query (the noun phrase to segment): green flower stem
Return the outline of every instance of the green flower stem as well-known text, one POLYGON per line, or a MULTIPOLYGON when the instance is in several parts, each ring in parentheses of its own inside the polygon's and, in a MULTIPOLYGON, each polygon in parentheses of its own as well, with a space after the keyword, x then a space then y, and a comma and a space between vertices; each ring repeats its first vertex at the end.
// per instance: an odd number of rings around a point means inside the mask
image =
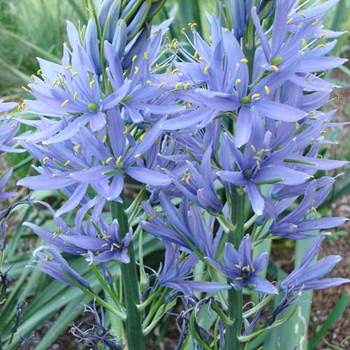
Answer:
MULTIPOLYGON (((237 291, 233 288, 228 291, 228 314, 231 320, 234 320, 234 323, 226 328, 225 343, 225 350, 237 350, 241 349, 241 345, 238 339, 241 333, 243 319, 242 315, 243 297, 242 291, 237 291)), ((241 188, 233 187, 231 195, 227 192, 227 199, 230 210, 230 213, 232 221, 235 226, 235 231, 230 231, 228 241, 238 248, 244 235, 245 211, 245 195, 241 188)))
MULTIPOLYGON (((126 330, 128 349, 131 350, 145 350, 145 341, 142 329, 141 313, 137 306, 140 302, 138 282, 134 248, 133 244, 130 244, 129 249, 130 264, 121 264, 121 270, 123 285, 123 291, 127 314, 126 325, 126 330)), ((111 207, 112 211, 112 216, 118 220, 121 238, 125 236, 129 230, 128 218, 127 217, 123 205, 120 203, 113 202, 111 207)))

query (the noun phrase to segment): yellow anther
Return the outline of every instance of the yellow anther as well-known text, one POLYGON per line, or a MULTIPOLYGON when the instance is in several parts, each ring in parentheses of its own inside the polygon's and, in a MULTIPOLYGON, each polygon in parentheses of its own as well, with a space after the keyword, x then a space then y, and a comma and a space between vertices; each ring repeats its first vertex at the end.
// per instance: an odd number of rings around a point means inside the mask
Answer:
POLYGON ((293 23, 294 19, 290 17, 287 21, 287 24, 289 24, 293 23))
POLYGON ((180 71, 176 68, 172 70, 171 72, 172 74, 176 74, 180 71))
POLYGON ((204 73, 207 74, 208 74, 209 70, 209 65, 207 65, 204 69, 204 73))
POLYGON ((69 102, 69 100, 67 99, 63 101, 61 105, 61 107, 65 107, 69 102))
POLYGON ((195 28, 199 25, 197 23, 193 22, 189 22, 188 25, 190 26, 191 30, 195 30, 195 28))
POLYGON ((102 142, 105 143, 107 142, 107 135, 104 135, 102 139, 102 142))
POLYGON ((271 68, 273 72, 279 72, 279 70, 280 70, 278 66, 274 65, 271 65, 271 68))
POLYGON ((53 80, 51 84, 53 85, 51 86, 56 86, 58 84, 58 80, 56 79, 54 80, 53 80))
POLYGON ((50 160, 48 156, 45 156, 42 161, 43 164, 47 164, 49 160, 50 160))
POLYGON ((265 85, 264 88, 266 95, 269 95, 271 92, 270 87, 267 85, 265 85))
POLYGON ((42 74, 41 69, 38 69, 36 73, 37 75, 41 75, 42 74))
POLYGON ((326 33, 322 33, 320 36, 320 38, 327 38, 327 34, 326 33))
POLYGON ((191 85, 192 84, 188 82, 184 84, 183 89, 187 91, 188 90, 190 89, 191 85))
POLYGON ((118 156, 117 160, 116 161, 116 165, 119 169, 120 168, 124 165, 123 164, 122 156, 118 156))
POLYGON ((172 42, 171 46, 172 46, 173 49, 177 50, 178 48, 178 43, 177 39, 173 39, 172 42))
POLYGON ((106 164, 110 164, 112 162, 113 158, 111 155, 110 157, 108 157, 105 161, 106 164))
POLYGON ((127 134, 129 132, 129 128, 126 126, 124 126, 123 134, 127 134))
POLYGON ((315 19, 312 23, 312 26, 316 26, 319 22, 319 19, 315 19))
POLYGON ((137 75, 139 72, 139 67, 137 66, 135 66, 134 71, 134 75, 137 75))
POLYGON ((73 70, 72 75, 75 76, 73 77, 78 76, 78 72, 74 71, 73 70))
POLYGON ((25 108, 25 103, 22 101, 21 101, 18 106, 17 108, 19 112, 22 112, 25 108))
POLYGON ((140 153, 136 153, 134 156, 135 159, 137 159, 141 157, 143 155, 140 153))
POLYGON ((76 101, 78 96, 78 92, 76 92, 78 91, 74 92, 73 96, 73 100, 76 101))
POLYGON ((66 166, 70 165, 71 161, 69 160, 67 160, 64 164, 64 166, 66 166))
POLYGON ((260 93, 254 93, 252 96, 252 100, 256 100, 256 99, 260 98, 261 94, 260 96, 260 93))
POLYGON ((76 144, 76 146, 75 144, 73 148, 76 153, 79 153, 81 149, 81 145, 80 144, 76 144))
POLYGON ((198 57, 198 53, 196 50, 193 54, 193 58, 197 59, 196 58, 198 57))
POLYGON ((187 184, 190 184, 191 180, 191 173, 188 168, 187 171, 186 169, 181 179, 181 181, 187 184))
POLYGON ((301 125, 297 122, 295 122, 295 129, 298 130, 299 130, 300 126, 301 125))
POLYGON ((308 44, 306 40, 304 38, 301 40, 301 44, 302 48, 305 48, 307 45, 308 44))
POLYGON ((89 86, 91 90, 94 86, 95 82, 96 81, 92 79, 91 81, 90 79, 89 86))
POLYGON ((303 22, 300 22, 300 26, 303 27, 305 26, 305 22, 301 21, 303 22))
POLYGON ((23 85, 21 88, 22 90, 26 92, 30 92, 30 91, 27 87, 23 85))
POLYGON ((175 85, 175 90, 179 90, 182 86, 182 83, 180 82, 175 85))
POLYGON ((317 49, 322 48, 326 47, 325 46, 325 44, 321 44, 323 43, 319 44, 316 46, 317 49))
POLYGON ((235 84, 237 85, 241 84, 241 79, 236 79, 235 84))
POLYGON ((63 68, 66 70, 69 70, 73 68, 71 65, 67 65, 63 68))
POLYGON ((148 85, 152 85, 152 81, 151 80, 147 80, 146 82, 148 85))
POLYGON ((250 61, 246 58, 243 58, 239 60, 241 61, 239 62, 243 63, 247 63, 250 61))
POLYGON ((181 28, 181 33, 184 34, 186 33, 186 28, 184 27, 181 28))
POLYGON ((145 60, 149 60, 150 57, 148 52, 146 50, 143 54, 143 56, 145 60))
POLYGON ((143 141, 145 139, 146 133, 143 133, 139 138, 140 141, 143 141))
POLYGON ((161 84, 160 82, 158 86, 161 88, 165 86, 167 84, 165 82, 161 82, 161 84))
POLYGON ((132 63, 135 63, 136 59, 137 61, 138 56, 136 55, 134 55, 132 59, 132 63))
POLYGON ((198 59, 199 61, 203 62, 204 61, 204 57, 203 56, 199 56, 198 59))

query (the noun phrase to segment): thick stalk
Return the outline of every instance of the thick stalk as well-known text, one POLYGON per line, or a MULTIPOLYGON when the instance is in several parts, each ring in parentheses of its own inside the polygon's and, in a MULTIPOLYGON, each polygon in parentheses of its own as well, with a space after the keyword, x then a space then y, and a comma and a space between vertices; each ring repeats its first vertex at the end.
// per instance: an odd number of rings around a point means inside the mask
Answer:
MULTIPOLYGON (((225 350, 240 350, 241 345, 238 339, 241 333, 243 319, 242 314, 243 298, 242 291, 237 291, 233 288, 228 291, 228 314, 234 322, 233 325, 226 326, 225 345, 225 350)), ((244 235, 245 209, 245 196, 242 189, 234 187, 232 190, 232 197, 227 196, 232 221, 235 226, 235 231, 230 231, 229 236, 229 242, 232 243, 237 250, 244 235)))
MULTIPOLYGON (((129 249, 130 264, 122 264, 121 268, 123 287, 123 292, 127 314, 126 325, 126 330, 128 349, 131 350, 145 350, 145 341, 142 329, 141 313, 136 306, 141 303, 140 302, 137 272, 134 249, 133 244, 130 244, 129 249)), ((118 220, 120 228, 120 232, 121 238, 125 236, 129 230, 128 218, 125 213, 125 210, 122 204, 113 202, 112 207, 112 216, 118 220)))

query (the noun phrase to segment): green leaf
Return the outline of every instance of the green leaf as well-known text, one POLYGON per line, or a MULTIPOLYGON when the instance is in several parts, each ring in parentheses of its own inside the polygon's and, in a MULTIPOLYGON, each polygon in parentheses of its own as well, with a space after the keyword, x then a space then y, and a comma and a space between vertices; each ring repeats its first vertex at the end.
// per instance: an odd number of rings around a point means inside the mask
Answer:
POLYGON ((310 341, 308 346, 308 350, 315 350, 320 341, 324 338, 327 333, 333 326, 342 316, 348 305, 350 300, 350 295, 345 293, 344 292, 339 299, 331 312, 328 316, 326 320, 321 327, 318 332, 314 335, 310 341))

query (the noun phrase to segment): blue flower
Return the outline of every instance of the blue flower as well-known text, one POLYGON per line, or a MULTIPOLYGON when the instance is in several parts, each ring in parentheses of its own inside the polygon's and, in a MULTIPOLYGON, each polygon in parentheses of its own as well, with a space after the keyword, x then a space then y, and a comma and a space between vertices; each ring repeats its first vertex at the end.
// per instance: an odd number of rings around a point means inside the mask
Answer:
POLYGON ((0 115, 0 154, 4 152, 19 152, 21 151, 12 147, 15 143, 14 139, 19 129, 19 124, 17 120, 11 119, 7 116, 7 112, 13 110, 17 105, 17 103, 7 102, 2 102, 0 99, 0 114, 5 113, 2 115, 0 115))
POLYGON ((261 293, 272 294, 277 294, 278 292, 277 288, 271 283, 257 274, 266 267, 268 262, 268 253, 263 253, 254 260, 252 258, 252 244, 250 235, 245 235, 237 251, 231 243, 226 243, 225 247, 224 256, 225 265, 223 265, 214 260, 212 262, 231 282, 233 287, 238 290, 245 288, 249 288, 261 293))
POLYGON ((217 212, 221 210, 223 206, 215 190, 215 183, 217 176, 213 170, 211 159, 212 153, 212 146, 210 145, 207 149, 202 158, 200 164, 198 164, 194 161, 186 160, 182 166, 176 170, 168 171, 166 172, 172 179, 174 185, 182 194, 184 196, 196 204, 213 212, 217 212), (180 172, 180 176, 176 175, 180 172))
POLYGON ((159 196, 160 204, 164 214, 159 215, 152 209, 148 203, 144 203, 144 209, 149 218, 148 222, 143 220, 142 224, 146 231, 158 238, 162 240, 176 244, 189 251, 196 251, 198 254, 215 258, 217 248, 222 235, 222 229, 218 230, 214 237, 214 227, 215 219, 212 217, 207 225, 198 207, 189 204, 188 200, 183 199, 178 210, 165 194, 161 192, 159 196))
POLYGON ((284 291, 293 290, 308 290, 321 289, 338 286, 350 282, 350 279, 338 278, 324 278, 335 266, 342 258, 339 256, 331 255, 316 261, 315 260, 320 250, 324 237, 317 237, 313 242, 298 267, 283 280, 280 285, 280 289, 284 291))
POLYGON ((192 295, 196 292, 204 292, 211 293, 230 288, 227 284, 223 283, 202 281, 195 281, 191 279, 194 266, 197 264, 198 260, 197 256, 191 252, 188 256, 184 256, 176 245, 169 243, 165 243, 165 258, 164 265, 157 279, 160 285, 182 293, 188 296, 192 295))
MULTIPOLYGON (((334 181, 332 178, 325 177, 318 180, 314 180, 305 185, 291 187, 289 197, 279 200, 267 210, 274 220, 269 231, 274 235, 280 236, 291 239, 303 239, 308 238, 313 235, 315 231, 331 229, 342 225, 347 219, 343 217, 318 217, 312 214, 323 202, 330 192, 334 181), (283 216, 283 212, 287 210, 291 203, 295 201, 295 198, 302 195, 303 197, 302 201, 294 209, 283 216)), ((289 193, 282 189, 279 194, 285 196, 289 193)))
POLYGON ((72 279, 83 287, 85 288, 89 288, 89 283, 83 278, 74 270, 70 267, 68 263, 55 248, 44 246, 40 247, 34 251, 34 257, 37 258, 37 268, 41 271, 49 275, 58 281, 70 285, 74 284, 69 280, 72 279))
MULTIPOLYGON (((120 115, 113 111, 109 111, 108 126, 105 132, 98 135, 94 134, 87 128, 81 128, 79 133, 69 140, 58 143, 39 145, 30 142, 30 137, 22 144, 36 159, 40 161, 42 166, 36 168, 40 175, 28 177, 19 181, 19 185, 25 186, 34 189, 74 189, 73 193, 69 200, 59 212, 61 214, 73 209, 84 199, 89 185, 102 197, 108 200, 117 200, 122 192, 126 174, 137 181, 153 186, 167 186, 170 182, 170 178, 160 171, 149 169, 144 162, 142 158, 158 139, 161 132, 159 123, 154 125, 152 129, 144 134, 138 135, 138 140, 134 139, 123 122, 120 115), (110 139, 110 146, 106 141, 110 139)), ((37 137, 34 132, 33 137, 37 137)))
POLYGON ((244 187, 247 193, 254 211, 258 215, 262 215, 265 205, 265 199, 261 191, 260 186, 264 184, 270 184, 297 185, 306 182, 310 177, 307 173, 301 172, 288 167, 284 162, 284 154, 278 154, 281 158, 271 153, 269 149, 263 148, 257 148, 253 143, 246 146, 243 152, 236 148, 232 139, 225 133, 222 137, 221 147, 222 147, 220 160, 223 167, 230 170, 217 171, 217 173, 222 182, 229 183, 244 187))
POLYGON ((12 171, 10 170, 1 178, 0 179, 0 202, 16 196, 16 192, 3 192, 4 187, 5 187, 12 175, 12 171))
POLYGON ((122 240, 119 235, 119 225, 117 221, 113 221, 111 224, 107 224, 104 220, 100 218, 96 220, 91 219, 85 223, 78 221, 76 227, 71 228, 64 223, 60 218, 55 218, 57 229, 53 232, 48 231, 34 224, 29 223, 25 223, 26 226, 33 230, 36 234, 61 251, 76 255, 84 255, 89 261, 104 262, 113 260, 117 260, 125 263, 129 263, 128 248, 132 239, 132 235, 130 231, 122 240))

